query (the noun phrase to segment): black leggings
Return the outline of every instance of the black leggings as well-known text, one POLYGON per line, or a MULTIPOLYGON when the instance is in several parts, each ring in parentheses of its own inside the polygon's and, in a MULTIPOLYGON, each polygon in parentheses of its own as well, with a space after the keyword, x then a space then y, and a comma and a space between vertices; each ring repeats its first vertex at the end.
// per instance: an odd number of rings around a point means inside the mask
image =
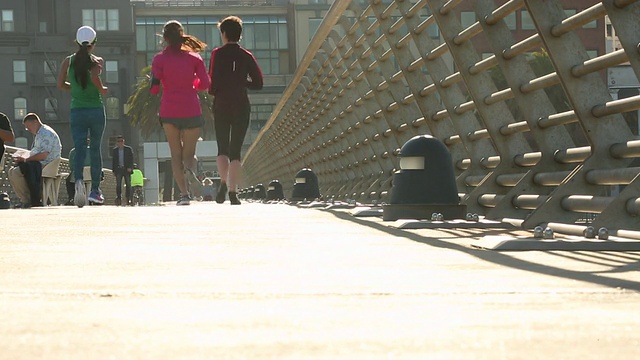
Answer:
POLYGON ((225 113, 220 111, 214 111, 214 124, 216 135, 218 150, 218 156, 227 155, 231 161, 241 159, 241 150, 249 124, 250 118, 250 112, 248 109, 241 112, 234 114, 225 113))

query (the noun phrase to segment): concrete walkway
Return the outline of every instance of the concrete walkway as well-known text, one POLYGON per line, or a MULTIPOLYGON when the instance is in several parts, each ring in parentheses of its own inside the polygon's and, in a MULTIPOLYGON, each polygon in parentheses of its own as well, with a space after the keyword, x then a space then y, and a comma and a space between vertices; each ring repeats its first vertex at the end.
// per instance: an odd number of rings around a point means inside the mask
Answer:
POLYGON ((500 252, 476 249, 470 245, 489 235, 523 235, 516 231, 501 229, 396 229, 378 218, 354 218, 349 210, 305 209, 293 206, 246 203, 237 207, 198 202, 188 207, 59 207, 0 211, 3 232, 0 236, 0 359, 560 359, 640 359, 640 252, 536 251, 500 252))

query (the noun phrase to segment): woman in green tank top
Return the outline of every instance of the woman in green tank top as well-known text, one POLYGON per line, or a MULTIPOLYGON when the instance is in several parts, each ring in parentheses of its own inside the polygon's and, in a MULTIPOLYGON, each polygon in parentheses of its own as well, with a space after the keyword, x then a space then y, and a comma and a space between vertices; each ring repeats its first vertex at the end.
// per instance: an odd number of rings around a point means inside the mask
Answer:
POLYGON ((59 89, 71 92, 70 129, 76 151, 75 163, 71 165, 76 176, 74 203, 79 207, 84 206, 87 200, 82 174, 86 152, 86 140, 90 137, 91 181, 91 191, 88 198, 89 202, 95 204, 104 204, 104 198, 99 187, 102 170, 101 143, 106 123, 105 111, 102 96, 108 92, 108 88, 104 86, 100 77, 104 63, 103 59, 92 54, 96 44, 97 39, 95 30, 88 26, 83 26, 78 29, 76 36, 76 42, 79 47, 77 52, 66 57, 61 65, 57 83, 59 89))

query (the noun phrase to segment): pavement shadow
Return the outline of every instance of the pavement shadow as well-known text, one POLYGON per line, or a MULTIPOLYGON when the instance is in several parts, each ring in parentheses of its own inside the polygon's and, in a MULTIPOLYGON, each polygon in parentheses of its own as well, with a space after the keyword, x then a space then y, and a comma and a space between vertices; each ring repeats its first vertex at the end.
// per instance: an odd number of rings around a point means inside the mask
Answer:
MULTIPOLYGON (((453 242, 431 237, 422 236, 406 230, 394 228, 363 218, 356 217, 346 212, 328 209, 319 209, 323 211, 328 212, 340 219, 352 222, 378 230, 394 236, 400 237, 434 247, 448 249, 465 253, 485 261, 525 271, 591 283, 612 288, 618 288, 640 292, 640 282, 614 278, 603 275, 625 272, 637 271, 640 267, 640 254, 619 254, 619 264, 613 266, 613 270, 592 272, 584 272, 565 269, 515 258, 506 253, 477 249, 453 242)), ((551 254, 575 260, 596 263, 602 265, 602 261, 596 262, 601 255, 590 252, 585 256, 579 258, 567 252, 548 252, 551 254)), ((510 230, 487 229, 487 233, 504 234, 510 230)), ((445 230, 438 230, 454 236, 461 236, 460 231, 445 230)), ((470 234, 465 236, 479 236, 470 234)))

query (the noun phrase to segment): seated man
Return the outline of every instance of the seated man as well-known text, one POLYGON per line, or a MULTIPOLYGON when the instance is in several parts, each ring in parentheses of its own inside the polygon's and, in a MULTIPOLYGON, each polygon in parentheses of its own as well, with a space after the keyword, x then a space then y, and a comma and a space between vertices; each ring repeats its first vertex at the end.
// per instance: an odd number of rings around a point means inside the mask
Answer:
POLYGON ((20 204, 17 207, 41 206, 42 168, 55 159, 61 157, 61 143, 58 135, 50 126, 43 124, 37 114, 33 113, 29 113, 24 117, 23 122, 26 130, 35 135, 32 147, 30 151, 22 154, 16 153, 15 159, 16 165, 9 170, 8 177, 12 188, 20 200, 20 204))

